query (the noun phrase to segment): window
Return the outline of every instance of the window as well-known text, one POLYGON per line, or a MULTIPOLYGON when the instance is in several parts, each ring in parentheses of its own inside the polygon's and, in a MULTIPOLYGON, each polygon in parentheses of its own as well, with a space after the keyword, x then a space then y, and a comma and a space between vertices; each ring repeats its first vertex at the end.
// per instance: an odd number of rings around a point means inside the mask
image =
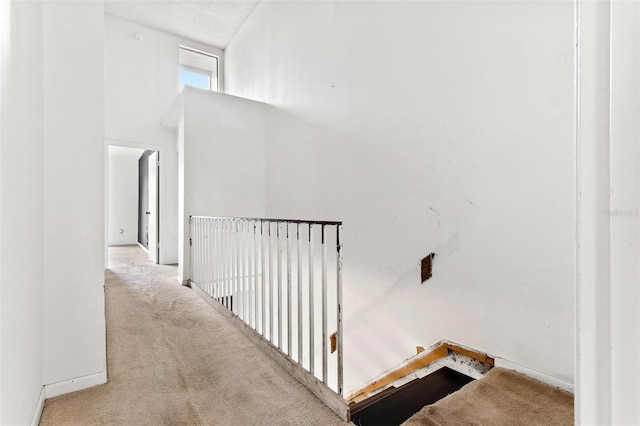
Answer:
POLYGON ((207 90, 218 91, 218 57, 212 54, 184 46, 179 46, 179 60, 180 66, 179 79, 180 83, 179 87, 180 91, 186 85, 195 87, 207 90))
POLYGON ((188 69, 184 67, 181 67, 180 72, 180 90, 186 85, 204 89, 207 90, 211 90, 211 78, 210 74, 188 69))

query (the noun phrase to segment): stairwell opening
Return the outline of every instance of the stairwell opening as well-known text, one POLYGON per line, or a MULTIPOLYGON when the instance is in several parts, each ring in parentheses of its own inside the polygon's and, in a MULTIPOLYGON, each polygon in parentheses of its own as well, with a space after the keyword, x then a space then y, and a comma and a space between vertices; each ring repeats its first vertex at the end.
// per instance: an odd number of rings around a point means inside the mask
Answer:
POLYGON ((351 421, 358 426, 393 426, 401 424, 427 405, 432 404, 463 387, 475 379, 447 367, 443 367, 433 373, 405 384, 399 387, 392 387, 351 407, 351 421))

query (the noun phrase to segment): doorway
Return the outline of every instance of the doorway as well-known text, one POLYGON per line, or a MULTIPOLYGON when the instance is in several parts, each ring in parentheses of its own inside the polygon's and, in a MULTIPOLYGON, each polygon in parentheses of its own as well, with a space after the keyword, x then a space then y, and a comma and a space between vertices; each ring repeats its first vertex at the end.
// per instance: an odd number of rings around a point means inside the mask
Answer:
POLYGON ((160 152, 157 150, 115 145, 107 145, 107 181, 106 238, 108 247, 117 246, 137 245, 144 249, 152 263, 160 263, 160 169, 160 152))

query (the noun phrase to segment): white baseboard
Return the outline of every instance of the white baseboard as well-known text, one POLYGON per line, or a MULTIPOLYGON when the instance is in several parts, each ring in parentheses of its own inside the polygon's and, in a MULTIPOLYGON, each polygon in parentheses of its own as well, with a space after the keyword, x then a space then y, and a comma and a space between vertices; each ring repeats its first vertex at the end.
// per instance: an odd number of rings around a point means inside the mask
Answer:
POLYGON ((143 249, 146 253, 149 253, 148 249, 145 247, 139 242, 137 242, 138 246, 143 249))
POLYGON ((178 276, 177 275, 176 279, 179 284, 184 286, 188 286, 189 284, 189 280, 183 280, 182 277, 178 276))
POLYGON ((39 425, 44 406, 45 400, 45 387, 43 386, 41 390, 36 408, 31 424, 31 426, 37 426, 39 425))
POLYGON ((106 371, 101 372, 68 380, 47 385, 45 385, 45 396, 48 398, 77 391, 99 385, 107 382, 107 376, 106 371))
POLYGON ((513 370, 538 380, 542 382, 566 391, 573 393, 574 391, 574 386, 573 384, 538 371, 524 366, 511 361, 495 357, 495 366, 510 370, 513 370))

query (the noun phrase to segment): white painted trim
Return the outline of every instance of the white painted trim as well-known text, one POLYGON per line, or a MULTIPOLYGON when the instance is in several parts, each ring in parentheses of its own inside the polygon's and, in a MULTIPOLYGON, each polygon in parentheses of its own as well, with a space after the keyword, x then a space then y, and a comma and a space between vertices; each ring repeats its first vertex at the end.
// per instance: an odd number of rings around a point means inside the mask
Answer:
POLYGON ((144 247, 141 243, 137 242, 137 245, 141 248, 147 253, 149 252, 148 249, 144 247))
POLYGON ((574 386, 573 384, 557 378, 548 375, 539 371, 529 368, 517 363, 501 358, 495 358, 495 366, 498 367, 518 372, 547 384, 572 393, 574 392, 574 386))
POLYGON ((31 426, 37 426, 39 425, 44 406, 45 400, 45 388, 46 387, 42 386, 38 401, 31 424, 31 426))
MULTIPOLYGON (((441 340, 426 348, 422 351, 408 358, 390 369, 385 371, 372 379, 362 383, 354 388, 346 391, 344 393, 348 399, 368 386, 383 379, 393 371, 397 371, 401 370, 406 366, 415 361, 432 353, 436 349, 449 341, 441 340)), ((367 393, 367 398, 368 398, 391 386, 395 386, 396 382, 401 382, 405 377, 409 377, 407 382, 416 378, 422 377, 435 371, 443 367, 439 364, 435 370, 432 366, 433 362, 425 366, 413 371, 402 377, 384 386, 378 388, 373 391, 367 393), (418 374, 422 374, 422 376, 418 376, 418 374), (417 373, 421 371, 423 373, 417 373)))
POLYGON ((107 383, 107 375, 106 371, 79 377, 69 380, 46 385, 44 386, 46 398, 49 398, 81 390, 102 384, 107 383))

